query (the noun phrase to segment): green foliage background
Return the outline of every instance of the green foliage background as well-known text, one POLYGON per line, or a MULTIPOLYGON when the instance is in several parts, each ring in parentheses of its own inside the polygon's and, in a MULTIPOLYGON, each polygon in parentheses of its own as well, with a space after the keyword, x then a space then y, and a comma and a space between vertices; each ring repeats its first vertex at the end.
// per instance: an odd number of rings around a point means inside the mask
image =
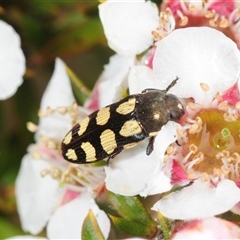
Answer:
POLYGON ((53 71, 55 57, 60 57, 86 85, 91 90, 102 70, 105 63, 107 64, 110 56, 114 54, 108 47, 98 15, 98 4, 97 0, 85 1, 80 0, 76 1, 19 1, 0 1, 0 19, 10 24, 17 31, 21 38, 22 46, 26 60, 27 70, 24 78, 24 82, 20 87, 14 96, 4 101, 0 101, 0 239, 16 235, 23 234, 20 225, 16 209, 14 194, 14 182, 18 172, 22 158, 26 152, 27 146, 34 141, 33 136, 26 128, 26 122, 31 121, 38 124, 37 112, 39 108, 42 95, 53 71))

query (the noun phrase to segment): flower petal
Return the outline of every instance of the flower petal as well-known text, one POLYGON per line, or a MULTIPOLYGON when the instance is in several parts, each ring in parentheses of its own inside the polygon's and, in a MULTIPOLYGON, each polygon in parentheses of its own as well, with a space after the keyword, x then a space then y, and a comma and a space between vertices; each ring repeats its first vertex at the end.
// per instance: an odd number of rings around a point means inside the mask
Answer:
POLYGON ((153 206, 152 210, 159 211, 166 217, 172 219, 189 220, 202 218, 206 218, 223 213, 231 209, 234 205, 240 201, 240 190, 233 181, 225 179, 218 184, 216 188, 211 187, 209 184, 200 180, 195 181, 191 186, 185 188, 180 191, 177 191, 168 195, 159 201, 153 206))
POLYGON ((236 225, 232 223, 222 219, 213 217, 214 218, 208 218, 208 219, 192 221, 185 224, 186 225, 180 228, 182 229, 177 229, 177 232, 173 235, 171 239, 175 240, 180 239, 239 239, 240 233, 240 228, 236 225))
POLYGON ((31 158, 30 154, 26 154, 22 160, 21 166, 16 181, 16 194, 18 210, 23 230, 31 233, 32 234, 37 234, 45 227, 48 220, 56 206, 61 195, 62 195, 63 189, 60 188, 58 182, 54 180, 49 176, 41 177, 40 172, 44 169, 49 168, 49 164, 42 160, 35 160, 31 158))
POLYGON ((180 125, 177 123, 169 121, 166 125, 163 126, 161 130, 156 137, 154 144, 154 151, 152 154, 157 158, 159 162, 159 166, 157 171, 151 174, 151 176, 147 184, 147 185, 143 191, 139 193, 142 196, 146 196, 165 192, 171 189, 172 188, 171 179, 171 171, 169 171, 163 170, 164 163, 163 161, 166 150, 168 146, 172 143, 176 141, 176 130, 180 125))
MULTIPOLYGON (((58 107, 66 107, 71 105, 75 101, 70 82, 69 78, 67 74, 65 65, 61 59, 57 58, 55 65, 55 69, 51 79, 43 95, 41 103, 41 110, 45 111, 49 106, 52 110, 58 107)), ((71 120, 69 115, 64 115, 57 113, 53 113, 46 117, 40 118, 39 126, 39 130, 36 134, 35 138, 37 139, 40 135, 46 135, 51 138, 62 139, 71 127, 71 120)))
POLYGON ((181 127, 180 124, 177 123, 172 121, 169 121, 168 123, 163 126, 161 130, 156 137, 154 145, 154 148, 156 152, 156 154, 161 161, 163 161, 165 154, 166 150, 169 145, 177 140, 176 134, 177 129, 181 127))
POLYGON ((110 161, 110 165, 104 168, 107 176, 105 180, 107 189, 115 193, 127 196, 134 196, 145 190, 147 184, 151 178, 152 174, 157 171, 159 164, 159 160, 152 154, 149 156, 147 156, 145 151, 147 144, 145 140, 144 142, 140 143, 136 147, 129 149, 124 150, 121 154, 114 159, 110 161))
POLYGON ((169 191, 172 187, 171 181, 169 177, 165 175, 165 174, 160 168, 159 171, 155 173, 152 174, 149 179, 145 188, 143 191, 139 192, 139 195, 143 197, 146 197, 150 195, 153 195, 169 191))
POLYGON ((64 63, 60 58, 56 58, 55 64, 55 68, 53 74, 43 95, 40 108, 42 109, 46 109, 47 107, 56 108, 60 106, 68 106, 72 104, 75 100, 72 90, 69 77, 67 73, 65 64, 64 63))
POLYGON ((110 222, 107 216, 104 211, 100 210, 88 192, 81 193, 79 197, 58 208, 56 212, 52 216, 47 227, 47 234, 48 238, 53 239, 80 239, 81 237, 82 224, 89 210, 92 209, 95 215, 101 230, 106 239, 107 239, 110 229, 110 222))
POLYGON ((133 64, 135 60, 131 57, 122 56, 117 54, 113 56, 112 56, 108 65, 106 65, 104 70, 98 82, 96 87, 98 88, 99 92, 99 106, 100 108, 113 103, 113 102, 117 101, 122 98, 121 93, 122 88, 127 86, 126 78, 128 74, 130 68, 133 64), (106 93, 107 90, 107 95, 106 93))
POLYGON ((19 35, 15 31, 11 26, 4 22, 0 20, 0 53, 1 51, 0 60, 0 64, 1 68, 0 75, 0 99, 3 100, 8 98, 12 96, 16 91, 18 87, 22 84, 23 80, 23 76, 25 72, 25 58, 22 51, 20 47, 21 44, 19 35))
POLYGON ((128 79, 129 88, 130 94, 136 94, 142 92, 144 89, 149 88, 159 88, 159 81, 154 77, 153 70, 150 68, 146 66, 141 66, 137 65, 139 66, 133 66, 130 71, 128 79))
POLYGON ((179 97, 193 97, 197 103, 206 104, 210 103, 217 92, 222 92, 228 89, 236 82, 240 72, 240 54, 235 43, 219 31, 206 27, 193 27, 189 28, 178 29, 174 31, 162 40, 158 42, 155 56, 153 62, 153 69, 155 76, 167 86, 176 75, 180 78, 178 82, 171 92, 179 97), (204 83, 209 86, 209 90, 207 92, 203 91, 199 84, 204 83))
POLYGON ((159 18, 158 15, 158 9, 156 4, 149 1, 145 1, 141 0, 133 2, 119 1, 111 1, 109 0, 99 5, 99 13, 101 21, 103 25, 104 31, 108 41, 109 47, 118 53, 124 55, 134 55, 139 54, 148 48, 153 43, 153 39, 151 33, 158 25, 159 18))

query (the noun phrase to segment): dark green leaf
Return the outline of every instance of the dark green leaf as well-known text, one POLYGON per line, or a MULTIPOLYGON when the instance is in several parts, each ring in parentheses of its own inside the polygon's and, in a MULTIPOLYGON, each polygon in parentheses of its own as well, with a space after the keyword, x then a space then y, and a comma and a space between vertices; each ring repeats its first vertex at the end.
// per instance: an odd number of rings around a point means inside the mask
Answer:
POLYGON ((143 224, 121 218, 116 217, 112 216, 109 215, 109 216, 117 228, 124 232, 134 236, 139 236, 143 237, 152 238, 155 236, 156 236, 158 230, 157 227, 155 227, 148 225, 148 226, 143 224))
POLYGON ((107 196, 114 208, 118 213, 118 214, 124 218, 124 219, 129 220, 148 226, 152 226, 156 227, 157 226, 156 222, 153 221, 150 215, 137 197, 131 197, 115 194, 109 191, 107 191, 107 196))
POLYGON ((88 214, 85 219, 83 223, 82 230, 82 234, 81 239, 86 240, 100 240, 105 239, 100 229, 96 219, 92 211, 93 210, 89 210, 88 214))
POLYGON ((235 214, 229 211, 229 212, 224 213, 220 215, 217 216, 225 220, 236 222, 240 222, 240 215, 235 214))

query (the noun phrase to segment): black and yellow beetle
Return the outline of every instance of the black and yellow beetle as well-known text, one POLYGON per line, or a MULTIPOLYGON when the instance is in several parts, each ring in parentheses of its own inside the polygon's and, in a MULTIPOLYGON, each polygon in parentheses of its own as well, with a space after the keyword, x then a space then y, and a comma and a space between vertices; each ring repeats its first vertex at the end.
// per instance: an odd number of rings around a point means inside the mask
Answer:
POLYGON ((85 164, 86 163, 92 163, 107 158, 109 160, 115 157, 124 149, 131 148, 137 145, 141 141, 147 137, 149 137, 149 143, 146 150, 146 154, 150 155, 153 150, 153 146, 155 137, 163 125, 170 121, 178 122, 184 113, 184 108, 182 104, 176 96, 172 94, 167 94, 168 90, 176 84, 178 77, 164 90, 150 89, 146 89, 140 94, 133 94, 117 102, 100 109, 94 112, 75 125, 67 134, 63 140, 61 147, 64 159, 73 163, 85 164))

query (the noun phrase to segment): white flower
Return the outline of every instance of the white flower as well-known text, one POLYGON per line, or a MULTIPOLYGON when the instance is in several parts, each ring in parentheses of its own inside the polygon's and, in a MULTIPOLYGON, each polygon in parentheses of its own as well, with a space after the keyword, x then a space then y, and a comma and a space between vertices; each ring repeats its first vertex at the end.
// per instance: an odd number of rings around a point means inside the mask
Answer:
POLYGON ((159 20, 158 13, 158 9, 156 4, 149 1, 140 0, 132 2, 133 1, 119 1, 109 0, 99 5, 99 14, 103 25, 104 31, 108 41, 108 45, 115 51, 119 54, 126 55, 134 55, 139 54, 145 50, 152 45, 153 39, 151 33, 158 25, 159 20))
MULTIPOLYGON (((146 141, 134 148, 127 150, 112 161, 109 166, 105 168, 107 176, 106 185, 109 190, 125 195, 139 194, 145 196, 163 192, 169 190, 173 184, 185 185, 192 180, 192 185, 176 192, 171 193, 155 204, 153 209, 162 213, 167 217, 174 219, 191 219, 216 215, 227 211, 240 201, 240 191, 234 182, 239 175, 230 159, 236 153, 230 152, 229 160, 225 155, 217 157, 223 166, 228 161, 230 165, 225 168, 214 164, 212 168, 206 164, 206 171, 196 171, 194 167, 198 165, 204 167, 200 163, 205 163, 201 155, 210 153, 217 154, 209 148, 208 132, 203 129, 202 140, 197 149, 200 155, 194 155, 192 147, 188 142, 191 138, 187 135, 189 130, 197 126, 201 127, 201 121, 194 118, 199 110, 212 104, 213 109, 219 104, 214 98, 218 93, 222 93, 235 84, 240 73, 240 58, 239 52, 235 44, 221 33, 213 29, 203 27, 201 28, 190 28, 175 30, 162 40, 158 42, 153 61, 153 69, 143 66, 133 66, 129 75, 129 83, 130 93, 138 93, 147 88, 165 89, 176 76, 180 78, 175 86, 169 91, 179 97, 184 98, 193 97, 196 111, 190 110, 191 106, 186 108, 187 115, 184 127, 170 122, 159 132, 156 138, 153 152, 150 156, 146 156, 145 151, 147 145, 146 141), (180 142, 180 146, 174 143, 176 139, 180 142), (229 195, 234 196, 229 201, 229 195), (217 204, 210 204, 217 201, 217 204), (203 212, 203 208, 208 209, 203 212), (209 46, 211 42, 215 43, 209 46)), ((229 118, 239 111, 230 108, 225 112, 229 118)), ((219 131, 224 130, 224 125, 219 131)), ((214 121, 213 125, 218 126, 214 121)))
MULTIPOLYGON (((24 156, 19 173, 16 180, 16 195, 19 215, 23 229, 33 234, 39 233, 45 226, 50 217, 53 213, 56 207, 60 203, 60 198, 63 194, 64 188, 60 187, 58 182, 54 180, 49 175, 42 178, 41 173, 42 171, 51 167, 50 161, 46 162, 43 155, 49 155, 48 151, 44 153, 39 148, 44 148, 42 144, 33 146, 28 150, 31 151, 24 156), (41 155, 36 159, 36 154, 40 154, 41 151, 41 155)), ((64 63, 59 59, 57 59, 55 71, 42 99, 41 105, 41 109, 45 109, 48 107, 67 106, 71 104, 74 99, 69 80, 66 71, 64 74, 64 63)), ((66 133, 71 127, 70 117, 66 115, 55 114, 48 117, 40 119, 39 127, 35 136, 36 142, 40 142, 40 135, 44 135, 44 134, 56 139, 62 139, 66 133)), ((54 157, 60 161, 61 157, 56 154, 54 157)))
POLYGON ((98 222, 100 228, 105 238, 107 239, 109 233, 110 227, 110 221, 104 211, 100 210, 94 201, 89 193, 85 192, 80 194, 81 195, 68 203, 59 208, 52 216, 49 221, 47 228, 47 234, 50 239, 81 239, 81 227, 85 218, 90 208, 92 210, 98 222))
POLYGON ((22 84, 23 80, 23 75, 25 72, 25 58, 21 49, 20 46, 21 45, 19 36, 11 26, 4 22, 0 20, 0 53, 1 51, 0 60, 0 64, 1 68, 0 75, 0 100, 4 100, 12 96, 16 91, 18 87, 22 84))
MULTIPOLYGON (((175 192, 169 194, 154 205, 153 210, 159 211, 165 216, 172 219, 180 219, 185 220, 210 217, 227 211, 240 201, 240 190, 234 182, 239 180, 238 159, 232 156, 238 156, 238 152, 235 146, 239 146, 238 136, 235 137, 231 124, 238 124, 235 118, 239 113, 235 106, 230 106, 225 102, 225 108, 221 107, 221 98, 213 98, 218 95, 220 95, 226 91, 236 83, 240 73, 240 63, 239 52, 235 44, 229 39, 219 32, 213 29, 204 27, 202 28, 188 28, 176 30, 164 39, 158 43, 153 63, 153 76, 156 78, 148 82, 156 87, 157 78, 160 86, 164 86, 163 80, 169 81, 170 76, 178 75, 180 78, 178 82, 171 92, 177 95, 178 97, 193 98, 195 102, 186 107, 186 115, 185 119, 182 123, 178 137, 181 146, 174 144, 170 145, 172 149, 165 157, 166 166, 172 165, 171 175, 173 184, 182 184, 187 181, 192 181, 192 185, 175 192), (232 144, 228 144, 230 140, 232 144)), ((161 148, 160 142, 155 148, 161 148)))
POLYGON ((182 98, 194 97, 195 102, 207 105, 210 103, 217 92, 223 92, 235 84, 240 74, 240 54, 235 43, 230 39, 226 37, 220 32, 214 29, 206 27, 192 27, 188 28, 178 29, 174 31, 162 40, 158 42, 153 61, 153 72, 145 67, 141 66, 137 66, 131 70, 135 72, 130 74, 129 82, 129 86, 135 86, 134 92, 139 92, 146 88, 152 88, 165 89, 176 76, 180 78, 177 84, 169 92, 174 94, 182 98), (201 84, 207 84, 210 88, 206 92, 202 90, 201 84))
POLYGON ((64 189, 59 186, 58 182, 52 179, 50 175, 43 178, 40 174, 42 170, 50 167, 50 165, 42 160, 38 159, 38 160, 32 158, 30 154, 26 154, 22 161, 21 167, 16 180, 16 194, 18 210, 22 227, 24 231, 30 232, 32 234, 37 234, 45 227, 47 222, 54 211, 56 207, 59 203, 64 189))
MULTIPOLYGON (((23 230, 35 234, 39 233, 47 224, 48 221, 51 225, 50 229, 53 229, 53 235, 55 230, 55 223, 52 223, 50 219, 56 210, 61 212, 60 208, 67 206, 71 208, 77 204, 73 199, 78 198, 80 202, 85 200, 85 197, 89 203, 90 197, 80 193, 88 191, 93 191, 95 187, 103 181, 105 175, 102 167, 80 166, 71 164, 64 160, 61 154, 59 145, 66 134, 72 126, 72 121, 75 122, 86 115, 81 108, 81 112, 75 103, 73 104, 74 99, 69 78, 66 72, 66 67, 60 59, 57 59, 54 72, 41 101, 41 109, 39 112, 40 119, 36 134, 35 133, 36 144, 32 144, 28 149, 29 153, 24 156, 19 173, 16 180, 16 195, 19 214, 23 230)), ((70 232, 71 226, 75 226, 76 231, 80 232, 81 226, 78 222, 67 225, 72 221, 68 221, 65 226, 66 233, 70 232)), ((84 209, 82 217, 83 219, 86 210, 84 209)), ((79 234, 74 236, 79 239, 79 234)), ((104 219, 105 223, 108 220, 104 219)))

